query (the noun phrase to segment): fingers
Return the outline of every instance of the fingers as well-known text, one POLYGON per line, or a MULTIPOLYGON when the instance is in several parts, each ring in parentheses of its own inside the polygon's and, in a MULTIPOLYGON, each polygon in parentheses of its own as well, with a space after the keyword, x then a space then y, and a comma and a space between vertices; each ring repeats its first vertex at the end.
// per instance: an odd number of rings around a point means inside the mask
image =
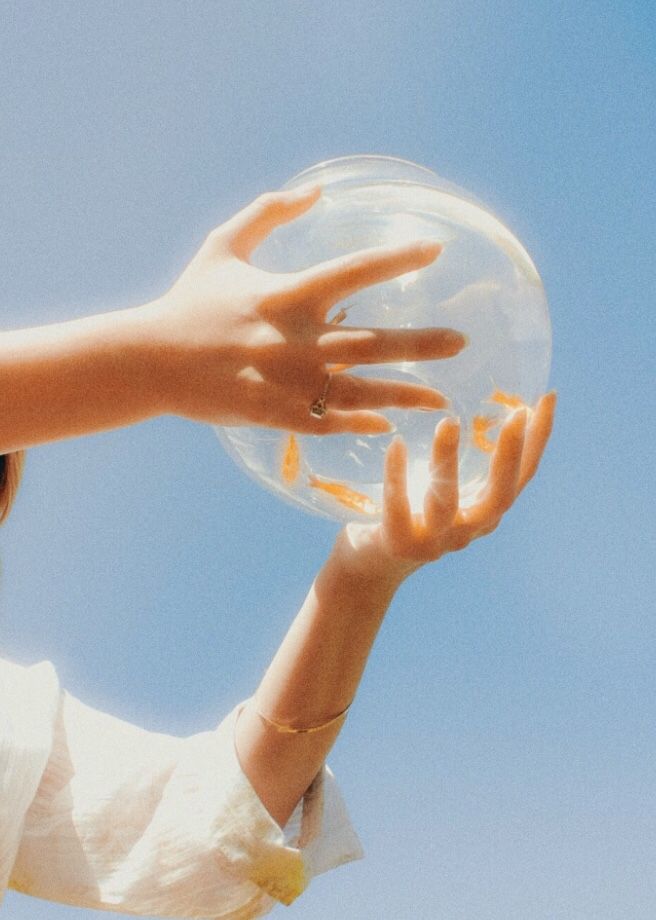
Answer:
POLYGON ((294 279, 295 290, 305 299, 318 303, 324 312, 333 304, 363 288, 424 267, 434 261, 442 250, 441 244, 433 241, 419 241, 394 248, 375 248, 363 250, 327 261, 295 274, 294 279))
POLYGON ((489 516, 500 517, 512 504, 516 496, 527 421, 527 409, 522 408, 517 410, 507 419, 500 432, 491 461, 488 484, 484 501, 489 511, 489 516))
MULTIPOLYGON (((312 417, 309 410, 311 403, 307 398, 305 386, 299 389, 268 384, 266 391, 259 398, 265 420, 275 415, 276 419, 275 427, 281 427, 301 433, 324 434, 344 433, 377 434, 390 433, 394 428, 383 415, 369 410, 386 407, 433 410, 444 408, 449 402, 441 393, 428 387, 400 382, 352 377, 345 375, 331 376, 327 397, 328 410, 320 420, 312 417)), ((322 387, 317 385, 316 395, 320 394, 322 387)))
POLYGON ((295 413, 295 418, 289 426, 283 426, 301 433, 309 433, 317 435, 347 433, 370 435, 388 434, 394 430, 390 422, 383 416, 377 413, 365 410, 348 412, 335 409, 329 409, 324 417, 318 420, 310 415, 308 408, 305 404, 300 412, 295 413))
POLYGON ((316 185, 289 190, 276 191, 263 194, 215 231, 219 239, 239 258, 244 260, 248 259, 254 249, 277 227, 298 217, 310 208, 319 199, 321 192, 320 186, 316 185))
POLYGON ((424 500, 424 514, 427 533, 434 534, 448 528, 454 519, 459 506, 458 469, 459 419, 445 418, 437 426, 433 443, 430 463, 431 481, 424 500))
POLYGON ((527 408, 517 409, 506 421, 499 434, 491 460, 487 486, 481 500, 475 505, 461 513, 464 522, 475 528, 494 527, 503 514, 512 504, 517 495, 527 419, 527 408))
POLYGON ((429 387, 394 381, 361 378, 345 374, 332 374, 330 384, 330 402, 334 407, 342 409, 394 407, 400 408, 439 409, 448 406, 448 401, 444 395, 429 387))
POLYGON ((398 436, 393 439, 385 455, 383 497, 383 527, 395 542, 404 543, 410 539, 412 531, 412 519, 410 505, 407 492, 407 449, 402 439, 398 436))
POLYGON ((526 435, 519 477, 518 491, 522 490, 535 473, 537 469, 552 429, 556 403, 556 392, 552 391, 544 396, 539 400, 528 425, 526 435))
POLYGON ((413 329, 369 329, 349 327, 337 330, 327 325, 328 331, 320 335, 317 341, 317 346, 322 356, 322 360, 327 363, 341 363, 362 364, 440 359, 456 356, 467 344, 467 337, 451 328, 413 329))
POLYGON ((345 433, 372 435, 390 433, 394 428, 382 414, 366 410, 344 411, 330 404, 325 415, 319 419, 310 414, 311 401, 299 392, 290 391, 288 387, 269 382, 265 385, 256 384, 251 400, 254 410, 252 422, 266 427, 279 428, 297 433, 319 435, 345 433))

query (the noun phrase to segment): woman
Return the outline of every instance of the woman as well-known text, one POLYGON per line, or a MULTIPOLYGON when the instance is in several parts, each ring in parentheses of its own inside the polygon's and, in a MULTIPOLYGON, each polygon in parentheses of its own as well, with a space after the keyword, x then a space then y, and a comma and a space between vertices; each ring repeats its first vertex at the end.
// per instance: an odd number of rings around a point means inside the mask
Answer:
MULTIPOLYGON (((492 530, 535 471, 552 426, 555 396, 543 396, 533 411, 519 410, 502 427, 493 456, 486 493, 475 507, 459 509, 457 475, 458 421, 445 418, 436 428, 431 461, 432 479, 422 515, 411 515, 406 490, 406 450, 397 437, 386 453, 383 521, 379 524, 351 524, 344 528, 255 694, 226 717, 216 730, 184 739, 147 732, 86 706, 61 689, 49 661, 29 668, 0 663, 0 830, 0 886, 71 904, 135 914, 239 920, 263 915, 278 901, 290 904, 314 875, 362 854, 325 760, 345 720, 380 624, 399 585, 416 569, 492 530)), ((375 330, 332 326, 325 318, 332 305, 363 287, 426 266, 440 254, 439 243, 424 241, 394 249, 367 250, 291 274, 270 275, 248 264, 249 255, 274 227, 305 212, 321 195, 317 187, 265 195, 211 233, 180 279, 164 297, 147 305, 50 326, 4 333, 0 340, 0 451, 4 456, 0 492, 0 519, 8 514, 19 482, 24 447, 125 425, 168 412, 215 424, 254 424, 320 434, 343 431, 376 434, 391 428, 377 409, 390 406, 431 409, 445 405, 444 395, 425 387, 340 374, 332 378, 327 407, 320 402, 330 365, 447 358, 464 348, 465 338, 453 330, 375 330)))

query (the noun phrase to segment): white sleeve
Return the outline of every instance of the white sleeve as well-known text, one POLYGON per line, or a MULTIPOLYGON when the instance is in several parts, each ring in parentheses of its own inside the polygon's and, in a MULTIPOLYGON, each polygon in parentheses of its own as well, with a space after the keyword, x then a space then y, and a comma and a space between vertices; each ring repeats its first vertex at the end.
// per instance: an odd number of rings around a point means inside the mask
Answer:
POLYGON ((249 920, 267 913, 278 901, 289 904, 303 891, 312 876, 363 855, 330 770, 324 766, 283 831, 265 809, 242 770, 235 752, 234 729, 239 706, 215 729, 183 739, 147 731, 89 707, 63 691, 54 726, 52 750, 35 796, 27 812, 9 886, 34 896, 78 906, 132 914, 212 920, 249 920))

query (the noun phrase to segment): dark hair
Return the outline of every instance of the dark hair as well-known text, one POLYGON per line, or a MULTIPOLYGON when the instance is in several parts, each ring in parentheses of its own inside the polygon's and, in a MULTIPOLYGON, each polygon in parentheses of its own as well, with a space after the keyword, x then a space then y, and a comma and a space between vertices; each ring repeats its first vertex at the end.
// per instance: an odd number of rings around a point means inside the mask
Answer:
POLYGON ((14 452, 0 455, 0 524, 4 523, 11 509, 22 476, 25 460, 25 451, 14 452))

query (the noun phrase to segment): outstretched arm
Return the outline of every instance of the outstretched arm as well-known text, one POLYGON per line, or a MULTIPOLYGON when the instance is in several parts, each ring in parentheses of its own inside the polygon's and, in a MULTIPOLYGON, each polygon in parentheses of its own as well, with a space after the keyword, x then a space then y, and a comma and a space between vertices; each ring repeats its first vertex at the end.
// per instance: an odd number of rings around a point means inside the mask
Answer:
POLYGON ((463 336, 449 329, 404 330, 352 329, 330 323, 327 314, 335 303, 358 290, 430 264, 440 254, 440 244, 423 241, 361 251, 292 273, 272 275, 249 264, 250 253, 277 226, 300 216, 319 199, 319 187, 265 194, 209 235, 195 257, 168 293, 146 305, 40 327, 0 333, 0 453, 7 453, 40 443, 120 427, 166 413, 215 424, 252 424, 320 434, 348 431, 375 433, 390 430, 386 419, 374 410, 386 406, 440 408, 446 400, 432 388, 380 380, 366 380, 341 372, 332 383, 330 409, 320 422, 310 416, 309 407, 322 390, 329 366, 453 357, 466 344, 463 336))
POLYGON ((459 425, 449 418, 437 425, 431 461, 432 480, 422 515, 411 515, 406 489, 406 451, 402 439, 395 439, 386 456, 383 521, 380 525, 350 524, 340 533, 334 548, 254 696, 246 705, 237 724, 236 748, 244 770, 270 814, 282 827, 323 763, 342 726, 345 716, 330 721, 351 704, 377 633, 397 587, 416 569, 448 552, 460 549, 476 538, 492 531, 536 470, 552 427, 556 395, 550 394, 541 398, 534 411, 521 409, 509 417, 499 435, 485 492, 476 506, 464 510, 459 508, 457 466, 459 425), (325 728, 309 733, 284 732, 271 723, 303 729, 328 723, 325 728))

